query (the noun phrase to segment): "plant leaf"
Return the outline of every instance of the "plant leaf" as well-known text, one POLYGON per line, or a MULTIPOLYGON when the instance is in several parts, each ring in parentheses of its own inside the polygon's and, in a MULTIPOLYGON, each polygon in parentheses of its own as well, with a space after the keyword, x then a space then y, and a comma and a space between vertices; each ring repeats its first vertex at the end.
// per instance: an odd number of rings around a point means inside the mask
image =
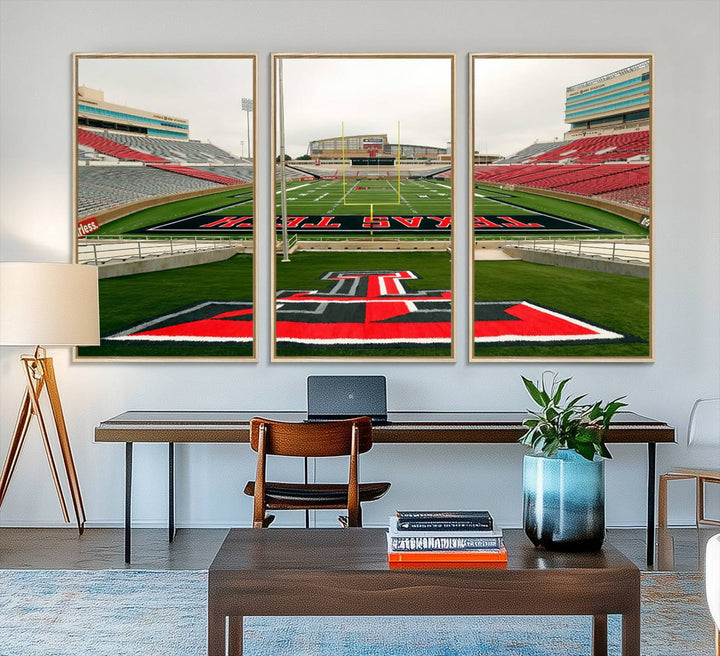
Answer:
POLYGON ((567 383, 572 379, 568 378, 563 380, 558 383, 557 388, 554 393, 552 397, 553 401, 556 405, 560 403, 562 395, 562 392, 567 383))
POLYGON ((525 377, 521 376, 526 389, 530 395, 533 400, 541 407, 545 405, 546 401, 543 394, 534 383, 525 377))
POLYGON ((587 444, 583 443, 584 444, 578 444, 575 449, 579 454, 588 460, 592 461, 594 457, 595 453, 595 448, 591 444, 587 444))

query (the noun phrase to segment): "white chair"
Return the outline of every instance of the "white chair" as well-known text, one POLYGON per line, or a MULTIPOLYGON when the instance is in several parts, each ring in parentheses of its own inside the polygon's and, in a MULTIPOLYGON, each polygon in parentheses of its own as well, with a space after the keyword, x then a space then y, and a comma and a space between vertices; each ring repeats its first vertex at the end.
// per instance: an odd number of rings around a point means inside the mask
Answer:
MULTIPOLYGON (((696 399, 691 411, 688 426, 688 447, 711 447, 711 464, 720 463, 720 398, 696 399)), ((696 525, 705 524, 720 526, 720 519, 706 518, 704 500, 705 484, 709 483, 720 484, 720 469, 676 468, 660 476, 659 483, 658 506, 658 527, 662 528, 667 526, 667 482, 673 480, 694 479, 696 483, 696 525)))
POLYGON ((706 593, 708 605, 715 624, 716 655, 720 656, 720 533, 710 538, 707 543, 706 550, 705 570, 706 576, 706 593))

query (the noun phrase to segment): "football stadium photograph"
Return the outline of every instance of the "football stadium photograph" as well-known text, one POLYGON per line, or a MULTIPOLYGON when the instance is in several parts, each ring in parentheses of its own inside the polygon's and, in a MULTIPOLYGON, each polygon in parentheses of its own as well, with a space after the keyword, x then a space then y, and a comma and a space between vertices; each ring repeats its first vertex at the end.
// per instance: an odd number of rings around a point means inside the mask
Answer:
POLYGON ((454 357, 452 281, 453 277, 452 162, 454 57, 450 55, 278 55, 274 57, 275 162, 275 228, 273 281, 275 289, 273 359, 337 358, 450 360, 454 357))
POLYGON ((75 136, 76 262, 98 266, 101 345, 78 348, 78 358, 174 359, 179 358, 255 358, 254 301, 255 241, 254 237, 255 55, 117 55, 75 54, 75 136))
POLYGON ((651 57, 533 55, 503 56, 473 55, 472 62, 473 147, 471 197, 474 219, 471 229, 472 295, 470 359, 499 358, 540 359, 651 359, 651 334, 651 57))

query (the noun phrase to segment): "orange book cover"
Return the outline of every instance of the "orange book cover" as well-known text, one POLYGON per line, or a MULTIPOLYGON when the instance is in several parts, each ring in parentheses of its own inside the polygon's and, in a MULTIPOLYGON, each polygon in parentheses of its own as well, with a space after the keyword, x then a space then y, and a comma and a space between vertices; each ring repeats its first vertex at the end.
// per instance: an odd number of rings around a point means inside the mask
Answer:
POLYGON ((389 569, 421 569, 425 570, 458 568, 469 569, 503 569, 507 568, 507 562, 488 562, 476 561, 442 562, 438 561, 398 562, 389 561, 389 569))
POLYGON ((390 564, 401 563, 507 563, 507 549, 503 546, 497 550, 465 551, 418 551, 400 552, 390 551, 388 555, 390 564))

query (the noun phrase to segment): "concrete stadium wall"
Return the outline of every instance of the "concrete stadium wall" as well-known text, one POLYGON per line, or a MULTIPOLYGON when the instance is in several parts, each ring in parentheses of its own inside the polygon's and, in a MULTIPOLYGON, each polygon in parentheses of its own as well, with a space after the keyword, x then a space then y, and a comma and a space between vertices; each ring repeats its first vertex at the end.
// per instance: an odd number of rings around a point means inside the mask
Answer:
POLYGON ((228 259, 238 253, 244 252, 244 248, 225 248, 221 249, 144 258, 125 262, 103 264, 98 267, 98 279, 113 278, 128 275, 173 269, 210 263, 228 259))
POLYGON ((363 241, 350 240, 346 241, 333 240, 323 241, 309 241, 298 239, 295 250, 302 251, 413 251, 432 251, 445 250, 449 248, 449 241, 414 241, 409 240, 363 241))
POLYGON ((623 262, 558 253, 513 247, 507 247, 503 249, 514 257, 533 263, 544 264, 576 269, 644 278, 650 278, 650 267, 646 265, 623 262))

